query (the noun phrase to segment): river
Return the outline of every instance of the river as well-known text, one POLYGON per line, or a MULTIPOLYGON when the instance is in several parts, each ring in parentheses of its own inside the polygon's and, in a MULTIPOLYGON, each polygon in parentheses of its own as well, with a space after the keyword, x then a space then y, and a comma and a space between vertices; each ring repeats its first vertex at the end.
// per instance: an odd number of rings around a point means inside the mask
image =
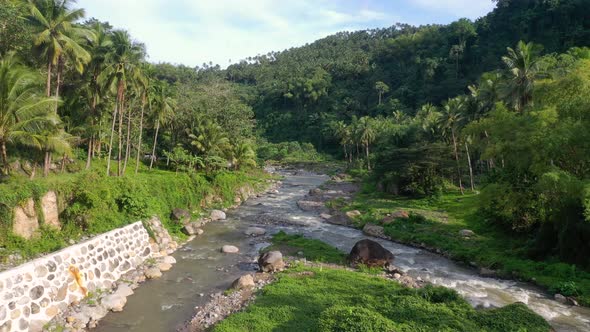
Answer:
MULTIPOLYGON (((99 324, 96 332, 143 331, 174 331, 194 315, 194 308, 207 302, 209 295, 227 289, 231 282, 244 273, 254 271, 258 251, 265 244, 242 234, 248 226, 257 226, 257 221, 273 219, 280 220, 289 226, 269 225, 259 225, 271 233, 282 230, 288 233, 297 233, 321 240, 348 252, 359 239, 367 238, 358 230, 325 223, 314 213, 301 211, 296 204, 304 195, 327 180, 326 176, 311 174, 297 175, 287 174, 278 194, 273 194, 250 200, 238 209, 229 212, 227 221, 210 223, 204 227, 205 233, 174 253, 177 263, 171 271, 165 273, 161 279, 151 280, 143 284, 130 296, 123 313, 109 313, 99 324), (225 243, 240 247, 240 253, 236 255, 221 254, 220 249, 225 243)), ((480 277, 475 270, 460 265, 444 257, 422 250, 384 240, 374 239, 395 254, 395 265, 410 275, 438 285, 453 288, 475 307, 499 307, 520 301, 549 321, 556 331, 590 331, 590 309, 563 305, 555 301, 545 292, 529 284, 519 282, 480 277)))

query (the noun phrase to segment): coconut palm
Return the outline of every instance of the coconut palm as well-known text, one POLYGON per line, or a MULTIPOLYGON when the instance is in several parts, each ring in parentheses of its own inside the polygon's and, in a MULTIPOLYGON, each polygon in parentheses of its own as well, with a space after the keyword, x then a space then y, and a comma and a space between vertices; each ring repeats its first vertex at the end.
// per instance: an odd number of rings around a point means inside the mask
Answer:
POLYGON ((505 93, 506 97, 515 110, 522 112, 532 102, 534 85, 535 80, 540 74, 539 62, 540 58, 541 46, 533 43, 526 43, 523 41, 519 41, 516 48, 517 49, 507 48, 508 54, 502 58, 508 70, 508 80, 505 93))
POLYGON ((352 162, 352 150, 350 153, 347 148, 351 141, 351 128, 342 121, 337 122, 333 123, 332 128, 334 135, 340 140, 340 144, 342 145, 345 158, 350 162, 352 162))
POLYGON ((110 174, 110 166, 112 154, 112 149, 115 132, 115 126, 118 118, 118 176, 122 175, 121 163, 122 159, 123 116, 125 111, 127 84, 138 76, 140 62, 143 58, 145 54, 145 50, 142 44, 133 43, 128 31, 118 30, 113 32, 111 38, 113 51, 108 54, 107 58, 110 63, 99 76, 98 80, 106 83, 115 94, 116 98, 115 106, 113 112, 107 164, 107 174, 110 174))
POLYGON ((155 123, 155 132, 150 164, 150 171, 153 167, 153 164, 156 158, 156 151, 160 126, 168 123, 172 116, 176 103, 172 96, 170 88, 167 82, 157 80, 154 86, 151 105, 153 112, 153 116, 155 123))
POLYGON ((82 72, 84 65, 90 61, 91 57, 89 53, 82 47, 81 43, 83 38, 88 38, 92 35, 85 29, 77 26, 74 23, 85 16, 85 11, 82 9, 72 9, 70 6, 76 2, 72 0, 29 0, 29 13, 28 20, 36 28, 36 35, 34 41, 34 46, 47 61, 47 77, 46 90, 47 96, 51 96, 51 78, 54 68, 57 67, 56 97, 59 97, 59 90, 61 82, 61 73, 64 61, 69 60, 79 72, 82 72))
POLYGON ((383 95, 389 92, 390 90, 389 86, 384 83, 385 82, 378 81, 375 85, 375 89, 377 90, 378 94, 378 105, 381 105, 382 103, 382 99, 383 95))
POLYGON ((369 146, 375 141, 376 137, 376 131, 373 123, 373 119, 365 116, 359 119, 358 124, 358 137, 361 143, 364 145, 366 154, 367 162, 367 169, 371 171, 370 157, 369 146))
POLYGON ((450 134, 453 146, 455 159, 457 166, 457 171, 461 193, 463 194, 462 177, 458 152, 458 138, 457 136, 463 121, 464 120, 463 113, 465 106, 464 98, 460 97, 455 97, 457 98, 450 99, 444 104, 442 110, 439 120, 439 126, 444 136, 448 136, 450 134))
POLYGON ((12 52, 0 59, 0 148, 4 171, 8 172, 8 161, 6 144, 11 143, 18 143, 31 146, 41 146, 35 135, 47 127, 55 124, 59 121, 57 115, 51 111, 51 105, 56 102, 55 98, 44 97, 40 85, 40 78, 34 72, 23 66, 17 60, 12 52))
POLYGON ((94 38, 88 40, 86 45, 91 55, 91 59, 87 67, 87 71, 90 83, 88 87, 87 95, 90 109, 88 116, 90 120, 89 126, 90 132, 90 136, 88 139, 88 151, 86 169, 90 168, 92 157, 94 154, 94 148, 97 138, 100 134, 95 131, 98 120, 101 116, 98 111, 99 106, 107 90, 104 82, 100 82, 98 78, 105 69, 107 65, 107 57, 112 49, 112 42, 103 24, 99 22, 95 22, 90 28, 93 34, 94 38))
POLYGON ((148 102, 154 90, 154 81, 151 77, 153 76, 153 68, 150 64, 144 63, 142 69, 142 73, 141 78, 136 82, 139 83, 135 85, 137 89, 137 93, 141 99, 140 119, 139 126, 139 135, 138 139, 136 160, 135 173, 136 175, 138 173, 140 160, 142 142, 143 132, 143 125, 145 112, 145 108, 147 104, 152 105, 148 102))
POLYGON ((241 142, 234 145, 231 152, 231 164, 235 170, 239 170, 243 167, 256 167, 256 154, 248 142, 241 142))
POLYGON ((208 119, 200 119, 197 124, 193 132, 188 135, 191 140, 191 144, 197 151, 199 153, 206 157, 223 155, 228 151, 231 146, 228 138, 220 126, 216 123, 208 119))

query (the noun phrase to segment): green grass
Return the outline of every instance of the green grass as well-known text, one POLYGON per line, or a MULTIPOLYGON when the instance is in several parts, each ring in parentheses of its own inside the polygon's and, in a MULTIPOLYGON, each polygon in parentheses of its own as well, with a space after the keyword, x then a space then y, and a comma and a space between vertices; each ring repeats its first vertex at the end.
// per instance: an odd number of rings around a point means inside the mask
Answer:
POLYGON ((299 235, 289 235, 282 231, 272 236, 272 245, 264 250, 269 251, 276 250, 280 251, 285 255, 298 256, 298 253, 302 253, 301 257, 307 258, 307 260, 326 263, 344 264, 346 260, 346 254, 335 248, 321 241, 313 239, 309 239, 299 235))
POLYGON ((405 210, 424 218, 415 217, 408 220, 397 220, 390 224, 384 226, 386 234, 396 241, 412 244, 424 244, 432 248, 439 248, 453 259, 469 264, 474 262, 478 266, 496 270, 503 277, 520 279, 532 282, 558 293, 564 289, 577 297, 581 304, 590 306, 590 273, 575 266, 552 259, 537 261, 527 258, 527 247, 529 238, 506 233, 488 222, 477 213, 477 194, 462 195, 457 192, 446 193, 440 197, 415 199, 379 194, 369 186, 365 185, 363 189, 356 197, 352 203, 343 209, 350 210, 359 209, 363 214, 357 221, 357 226, 362 227, 366 222, 379 223, 386 214, 399 210, 405 210), (476 236, 467 239, 459 235, 461 229, 469 229, 475 232, 476 236))
POLYGON ((96 235, 155 215, 159 217, 170 232, 181 240, 185 237, 181 232, 182 225, 170 220, 170 214, 173 208, 189 209, 196 217, 206 208, 217 208, 228 207, 234 204, 234 198, 238 189, 244 186, 260 189, 269 177, 259 170, 244 172, 220 172, 212 174, 198 173, 178 173, 170 171, 155 169, 151 171, 142 166, 138 174, 134 174, 134 167, 129 167, 126 177, 107 177, 104 162, 96 160, 91 170, 74 173, 53 174, 46 178, 38 178, 31 180, 18 174, 0 183, 0 248, 6 248, 0 252, 0 261, 4 260, 9 254, 18 253, 27 259, 42 253, 52 252, 68 245, 69 239, 77 239, 86 235, 96 235), (42 227, 38 236, 30 240, 25 240, 12 234, 13 208, 32 197, 35 202, 38 216, 42 216, 39 203, 42 196, 51 189, 57 193, 60 212, 61 232, 42 227))
POLYGON ((257 295, 256 300, 243 311, 232 315, 213 328, 217 332, 242 331, 254 331, 258 332, 271 331, 353 331, 357 332, 380 331, 470 331, 525 331, 530 332, 541 331, 545 332, 550 331, 550 327, 542 318, 531 311, 523 304, 513 304, 500 309, 484 310, 475 310, 453 290, 439 287, 428 287, 418 290, 405 288, 396 282, 362 273, 339 269, 321 268, 311 268, 301 266, 280 274, 277 281, 267 286, 257 295))

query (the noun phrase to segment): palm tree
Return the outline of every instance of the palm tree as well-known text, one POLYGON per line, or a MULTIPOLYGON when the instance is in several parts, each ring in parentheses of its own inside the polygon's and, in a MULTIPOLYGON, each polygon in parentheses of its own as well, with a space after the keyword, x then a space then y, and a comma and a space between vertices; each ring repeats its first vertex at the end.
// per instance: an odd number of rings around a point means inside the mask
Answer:
POLYGON ((542 49, 541 46, 533 43, 526 43, 523 41, 519 41, 515 50, 507 47, 508 55, 501 57, 508 70, 508 83, 506 89, 506 97, 513 106, 516 111, 523 112, 528 105, 532 103, 533 91, 535 79, 539 76, 539 55, 542 49))
POLYGON ((135 173, 136 175, 138 173, 140 160, 142 140, 143 134, 143 124, 144 120, 145 108, 146 104, 149 104, 151 109, 151 103, 148 102, 154 89, 154 81, 150 78, 153 74, 153 67, 147 63, 143 65, 142 71, 143 73, 136 86, 138 90, 137 92, 141 99, 141 106, 139 130, 139 135, 138 139, 136 160, 135 173))
POLYGON ((51 94, 51 78, 54 67, 58 66, 57 70, 56 97, 59 97, 59 90, 61 82, 61 71, 63 67, 63 62, 69 59, 79 72, 83 72, 83 66, 91 60, 90 54, 80 45, 81 39, 90 36, 87 30, 76 26, 75 22, 84 17, 86 12, 82 9, 71 9, 71 5, 76 2, 73 0, 29 0, 29 13, 28 21, 36 28, 37 33, 33 44, 47 61, 47 76, 46 91, 48 98, 51 94))
POLYGON ((248 142, 241 142, 234 145, 231 154, 231 161, 232 165, 235 170, 240 170, 243 166, 250 167, 256 167, 256 154, 248 142))
POLYGON ((382 96, 390 91, 390 87, 383 82, 379 81, 375 83, 375 87, 376 91, 377 89, 379 101, 378 99, 378 105, 381 105, 382 103, 382 96))
POLYGON ((157 81, 154 87, 152 106, 154 114, 153 113, 155 124, 155 131, 154 140, 150 164, 150 171, 153 167, 153 164, 156 158, 156 150, 160 126, 167 124, 171 117, 174 109, 176 106, 175 100, 172 98, 170 89, 168 83, 161 81, 157 81))
POLYGON ((369 117, 366 116, 359 119, 358 126, 358 131, 360 142, 364 145, 366 154, 367 162, 367 170, 371 170, 370 158, 369 147, 371 143, 373 143, 376 138, 376 132, 374 127, 373 120, 369 117))
POLYGON ((94 153, 95 142, 98 136, 95 130, 97 119, 101 117, 98 113, 98 107, 106 91, 106 86, 99 81, 99 77, 106 67, 107 63, 107 55, 111 52, 112 42, 103 24, 99 22, 95 22, 91 27, 94 38, 88 40, 87 47, 91 55, 91 59, 88 65, 87 71, 90 75, 89 80, 90 81, 88 94, 90 107, 90 112, 89 116, 90 122, 89 127, 92 131, 88 140, 88 151, 86 169, 90 169, 92 157, 94 153))
POLYGON ((188 135, 191 140, 191 145, 195 147, 198 153, 200 153, 206 157, 223 155, 228 151, 231 146, 228 138, 221 127, 216 123, 208 119, 200 119, 197 124, 195 130, 196 132, 188 135))
POLYGON ((58 123, 58 116, 50 110, 52 104, 56 102, 55 98, 46 97, 41 93, 39 77, 34 72, 23 66, 16 59, 12 52, 0 59, 0 152, 5 173, 9 171, 6 143, 18 143, 37 147, 41 145, 34 135, 48 126, 58 123))
POLYGON ((339 139, 341 144, 343 148, 345 158, 351 163, 352 161, 352 150, 349 154, 347 147, 350 142, 351 144, 351 131, 349 126, 342 121, 339 121, 333 124, 333 132, 335 136, 339 139))
POLYGON ((445 136, 450 133, 454 151, 454 155, 457 166, 457 170, 459 182, 459 186, 462 194, 464 193, 462 183, 462 177, 458 153, 458 146, 457 135, 463 120, 463 111, 465 106, 463 97, 456 97, 447 101, 443 106, 442 112, 439 121, 439 126, 445 136))
POLYGON ((107 164, 107 174, 110 174, 110 165, 112 154, 112 148, 115 132, 115 126, 118 118, 118 175, 122 176, 121 162, 122 158, 123 116, 125 111, 126 93, 128 82, 136 77, 139 71, 139 64, 145 53, 144 46, 133 42, 128 32, 122 30, 118 30, 113 32, 111 39, 113 46, 113 51, 106 56, 110 63, 99 76, 99 81, 105 81, 111 90, 115 92, 116 98, 115 106, 113 112, 111 131, 107 164))

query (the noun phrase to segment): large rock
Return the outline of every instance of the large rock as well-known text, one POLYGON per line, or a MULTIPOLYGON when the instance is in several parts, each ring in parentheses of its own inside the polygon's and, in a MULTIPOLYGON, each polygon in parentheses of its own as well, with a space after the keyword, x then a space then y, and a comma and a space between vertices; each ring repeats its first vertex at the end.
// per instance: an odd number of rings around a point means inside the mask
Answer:
POLYGON ((464 229, 459 231, 459 235, 463 236, 464 237, 470 237, 475 236, 475 234, 472 230, 464 229))
POLYGON ((216 221, 221 220, 225 220, 226 218, 226 213, 220 210, 214 210, 212 211, 210 216, 211 220, 216 221))
POLYGON ((364 226, 363 231, 363 233, 367 235, 380 238, 389 239, 389 237, 385 235, 384 230, 385 229, 381 226, 376 225, 368 223, 364 226))
POLYGON ((256 227, 248 227, 244 233, 249 236, 258 236, 266 234, 266 230, 264 228, 256 227))
POLYGON ((114 293, 116 294, 123 297, 127 297, 134 294, 134 292, 129 285, 125 283, 121 283, 117 288, 116 292, 114 293))
POLYGON ((355 218, 360 216, 361 214, 361 212, 357 210, 353 210, 351 211, 347 211, 346 214, 349 218, 355 218))
POLYGON ((48 191, 41 199, 41 209, 43 213, 44 219, 44 224, 59 230, 61 229, 61 225, 59 221, 59 213, 57 197, 56 193, 53 191, 48 191))
POLYGON ((394 255, 378 243, 367 238, 356 243, 349 254, 349 260, 352 265, 364 264, 364 265, 373 267, 374 266, 385 267, 392 263, 394 259, 394 255))
POLYGON ((275 272, 283 270, 285 266, 283 259, 282 253, 279 251, 269 251, 271 252, 264 253, 259 257, 258 262, 259 267, 262 272, 275 272))
POLYGON ((13 229, 13 233, 26 239, 30 239, 36 234, 39 227, 39 223, 37 214, 35 209, 35 205, 33 199, 28 199, 23 206, 19 206, 15 207, 14 212, 13 229))
POLYGON ((182 227, 182 232, 189 236, 192 235, 198 235, 202 234, 202 229, 199 228, 204 224, 201 222, 191 222, 186 224, 185 224, 183 228, 182 227))
POLYGON ((179 208, 175 208, 174 210, 173 208, 171 215, 171 219, 178 222, 183 223, 189 220, 191 216, 189 211, 179 208))
POLYGON ((231 245, 224 245, 221 249, 222 252, 225 253, 237 253, 239 252, 239 248, 235 246, 231 245))
POLYGON ((104 308, 108 310, 110 310, 114 312, 118 312, 122 311, 124 306, 126 305, 127 299, 126 297, 116 293, 107 296, 101 299, 101 303, 104 308))
POLYGON ((243 276, 242 276, 234 281, 232 284, 231 288, 234 289, 238 290, 254 288, 255 287, 255 283, 253 278, 252 275, 248 274, 243 276))
POLYGON ((162 275, 162 273, 158 267, 151 267, 147 269, 146 270, 144 273, 146 278, 149 279, 156 279, 161 277, 162 275))

